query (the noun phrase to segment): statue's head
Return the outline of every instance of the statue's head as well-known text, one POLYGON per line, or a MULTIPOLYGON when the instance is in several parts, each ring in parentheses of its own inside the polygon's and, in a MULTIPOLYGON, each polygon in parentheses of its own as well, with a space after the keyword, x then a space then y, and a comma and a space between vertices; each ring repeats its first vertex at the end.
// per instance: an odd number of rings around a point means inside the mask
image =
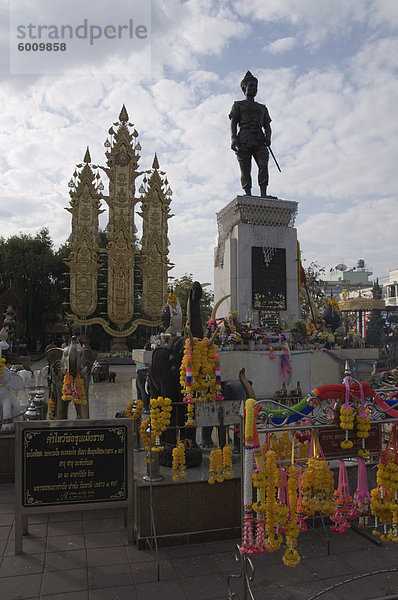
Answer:
POLYGON ((258 79, 249 71, 247 71, 245 75, 240 84, 242 90, 245 95, 255 96, 257 92, 258 83, 258 79))

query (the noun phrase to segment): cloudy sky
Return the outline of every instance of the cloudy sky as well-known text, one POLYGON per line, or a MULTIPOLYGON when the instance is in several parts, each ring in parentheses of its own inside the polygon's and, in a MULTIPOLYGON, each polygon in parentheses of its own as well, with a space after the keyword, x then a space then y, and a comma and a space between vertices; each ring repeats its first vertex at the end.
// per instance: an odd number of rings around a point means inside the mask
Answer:
POLYGON ((398 87, 398 0, 165 0, 153 0, 146 42, 132 39, 68 40, 68 49, 58 62, 46 52, 22 56, 16 44, 33 40, 17 38, 16 25, 35 23, 78 25, 87 17, 89 25, 121 24, 133 19, 134 27, 149 18, 140 1, 44 0, 0 0, 0 39, 1 73, 0 152, 1 236, 35 232, 46 225, 56 246, 64 242, 70 231, 70 215, 64 209, 68 204, 68 181, 89 145, 93 163, 105 164, 103 143, 124 102, 142 145, 140 168, 150 168, 155 151, 171 183, 173 218, 169 221, 170 259, 176 265, 171 274, 177 277, 188 271, 201 281, 213 279, 213 252, 217 239, 216 213, 241 192, 238 167, 230 145, 228 113, 234 100, 243 98, 239 83, 248 68, 259 78, 258 101, 267 105, 272 119, 272 146, 281 166, 282 174, 270 163, 269 194, 300 203, 296 226, 306 264, 314 260, 328 269, 342 262, 352 268, 361 257, 380 279, 387 278, 389 269, 398 267, 397 239, 398 87))

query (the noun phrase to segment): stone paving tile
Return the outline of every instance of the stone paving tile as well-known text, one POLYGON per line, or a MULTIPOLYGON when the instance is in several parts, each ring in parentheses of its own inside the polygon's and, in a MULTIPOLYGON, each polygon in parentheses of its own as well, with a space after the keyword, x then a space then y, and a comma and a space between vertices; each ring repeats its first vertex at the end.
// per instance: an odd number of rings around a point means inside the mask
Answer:
POLYGON ((53 536, 47 538, 47 552, 66 551, 70 550, 81 549, 85 547, 85 539, 83 535, 63 535, 59 536, 53 536))
POLYGON ((395 572, 385 573, 377 575, 373 575, 368 578, 366 578, 372 585, 377 587, 379 596, 387 596, 392 595, 398 593, 398 571, 395 572))
POLYGON ((83 535, 83 525, 81 521, 61 521, 59 522, 50 522, 48 525, 48 536, 51 537, 65 535, 83 535))
POLYGON ((13 524, 14 518, 14 514, 12 513, 0 513, 0 527, 6 526, 10 526, 13 524))
MULTIPOLYGON (((45 537, 41 538, 36 538, 29 535, 23 537, 23 552, 28 555, 41 554, 45 552, 47 541, 45 537)), ((11 556, 15 554, 15 543, 13 539, 8 541, 5 551, 5 555, 11 556)))
POLYGON ((1 598, 5 600, 21 600, 39 598, 42 575, 40 574, 27 575, 10 577, 2 577, 0 581, 1 598))
POLYGON ((210 574, 203 576, 192 577, 181 579, 182 585, 189 600, 203 600, 204 597, 208 600, 215 598, 226 593, 227 585, 227 577, 223 574, 210 574))
POLYGON ((351 600, 355 599, 366 600, 373 600, 381 597, 378 587, 371 582, 369 578, 362 578, 344 584, 334 589, 333 592, 339 600, 351 600))
POLYGON ((131 568, 134 578, 136 584, 140 583, 155 582, 159 579, 161 581, 176 579, 181 575, 173 566, 172 561, 162 560, 159 564, 159 570, 156 562, 131 564, 131 568))
POLYGON ((293 596, 288 595, 284 589, 280 588, 275 588, 265 590, 259 590, 255 592, 255 600, 292 600, 293 596))
POLYGON ((159 549, 159 557, 169 559, 183 557, 192 556, 207 555, 207 544, 192 544, 190 545, 183 545, 172 547, 163 548, 159 549))
POLYGON ((24 575, 34 573, 42 573, 44 566, 44 554, 29 555, 28 553, 15 556, 8 556, 4 557, 0 568, 0 577, 24 575))
MULTIPOLYGON (((89 590, 89 600, 136 600, 137 596, 134 586, 119 586, 115 587, 107 588, 95 590, 89 590)), ((179 600, 176 597, 175 600, 179 600)), ((47 600, 47 598, 43 599, 47 600)))
POLYGON ((68 592, 83 591, 88 589, 87 573, 86 569, 72 569, 74 570, 56 571, 45 571, 43 575, 42 595, 59 594, 64 594, 68 592))
MULTIPOLYGON (((155 560, 155 554, 147 550, 139 550, 133 545, 126 546, 127 555, 129 562, 133 564, 137 563, 146 562, 150 562, 155 560)), ((159 557, 168 557, 167 553, 159 551, 159 557)))
POLYGON ((57 552, 47 552, 45 558, 45 571, 51 571, 66 570, 73 569, 86 568, 87 564, 86 555, 86 551, 83 549, 78 549, 76 550, 57 552))
POLYGON ((125 547, 109 547, 105 548, 95 548, 87 549, 87 566, 92 567, 103 566, 128 563, 128 559, 126 549, 125 547))
POLYGON ((35 514, 29 515, 28 519, 29 523, 29 529, 31 524, 48 523, 49 517, 48 513, 37 513, 39 514, 35 514))
POLYGON ((73 592, 65 593, 65 592, 58 594, 53 594, 42 596, 41 595, 40 600, 89 600, 89 592, 86 590, 81 590, 73 592))
POLYGON ((7 544, 7 540, 0 540, 0 558, 5 552, 5 551, 7 544))
POLYGON ((104 547, 121 546, 125 545, 124 544, 122 535, 120 531, 114 531, 116 532, 93 533, 89 533, 85 534, 86 548, 104 547))
POLYGON ((85 521, 107 519, 112 518, 123 519, 124 509, 92 509, 94 510, 89 510, 83 513, 83 520, 85 521))
MULTIPOLYGON (((287 600, 308 600, 328 587, 321 581, 317 582, 307 583, 302 584, 298 583, 293 586, 283 586, 284 594, 285 592, 287 600)), ((320 597, 323 600, 340 600, 339 596, 333 590, 328 592, 323 593, 320 597)), ((359 596, 354 596, 349 600, 360 600, 359 596)), ((258 600, 261 600, 262 596, 258 595, 258 600)), ((264 600, 267 596, 263 596, 264 600)), ((257 593, 256 595, 256 600, 257 600, 257 593)))
POLYGON ((123 585, 130 585, 134 584, 133 577, 129 564, 127 564, 109 566, 93 567, 88 568, 89 588, 92 589, 112 587, 123 585))
POLYGON ((9 539, 10 534, 11 530, 11 525, 6 525, 8 526, 1 526, 0 529, 0 540, 5 540, 9 539))
POLYGON ((351 567, 357 574, 380 570, 394 566, 391 564, 386 564, 386 559, 388 562, 388 555, 379 548, 377 547, 370 547, 360 552, 355 551, 351 552, 346 552, 341 555, 341 559, 351 567))
MULTIPOLYGON (((182 585, 179 581, 175 580, 176 581, 145 583, 136 585, 137 600, 187 600, 191 596, 187 596, 182 585)), ((209 598, 202 592, 201 599, 202 600, 209 598)))
MULTIPOLYGON (((311 577, 317 579, 330 577, 330 575, 337 576, 342 576, 346 575, 349 576, 354 574, 354 570, 350 563, 346 559, 347 554, 344 558, 334 555, 329 555, 331 556, 304 559, 300 564, 311 572, 311 577)), ((363 552, 361 552, 362 557, 363 552)))
MULTIPOLYGON (((28 531, 29 531, 29 535, 35 538, 37 538, 46 537, 47 533, 47 523, 33 523, 33 524, 29 522, 28 531)), ((14 528, 11 533, 12 537, 14 537, 15 533, 14 528)))
POLYGON ((281 560, 278 564, 267 565, 267 563, 263 563, 262 568, 256 568, 255 571, 253 585, 253 589, 263 589, 268 587, 276 582, 282 582, 286 586, 313 580, 313 575, 311 571, 307 569, 305 565, 301 563, 297 568, 286 567, 281 560))
POLYGON ((82 511, 66 511, 60 512, 48 513, 48 519, 50 523, 62 521, 70 522, 71 521, 81 521, 82 517, 82 511))
POLYGON ((92 520, 85 520, 83 526, 86 533, 90 533, 116 531, 120 529, 120 521, 116 517, 112 519, 106 519, 98 520, 100 519, 92 520))
POLYGON ((14 500, 13 500, 9 502, 2 502, 0 505, 0 513, 1 515, 10 514, 14 514, 15 510, 15 507, 14 500))
POLYGON ((206 575, 214 573, 220 573, 217 564, 207 554, 202 556, 190 556, 182 558, 176 558, 171 560, 171 561, 178 573, 179 577, 193 577, 199 575, 206 575))
POLYGON ((222 572, 231 573, 238 573, 240 570, 240 561, 236 560, 233 551, 228 552, 210 553, 209 557, 214 563, 217 567, 218 571, 222 572))

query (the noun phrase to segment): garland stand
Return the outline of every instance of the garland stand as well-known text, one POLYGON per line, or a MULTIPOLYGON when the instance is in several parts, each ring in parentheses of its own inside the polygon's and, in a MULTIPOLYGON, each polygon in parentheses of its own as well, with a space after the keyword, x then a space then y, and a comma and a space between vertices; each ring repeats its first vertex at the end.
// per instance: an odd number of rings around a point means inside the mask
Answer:
MULTIPOLYGON (((272 399, 264 398, 258 401, 251 400, 255 413, 254 421, 259 437, 262 433, 265 438, 273 433, 290 431, 301 432, 311 432, 311 436, 317 436, 321 429, 339 429, 339 422, 334 419, 334 408, 341 408, 344 397, 341 393, 342 384, 318 387, 292 408, 279 403, 272 399)), ((382 455, 382 425, 398 424, 398 388, 391 387, 373 390, 368 383, 360 383, 347 376, 344 381, 350 389, 354 383, 361 389, 362 410, 366 409, 372 426, 376 426, 379 433, 380 447, 370 453, 374 457, 382 455), (361 386, 367 386, 365 399, 361 386), (396 396, 393 400, 388 398, 396 396)), ((241 439, 241 496, 242 538, 247 537, 247 524, 244 530, 245 507, 252 502, 252 478, 254 458, 253 440, 247 443, 246 434, 244 439, 243 432, 247 433, 246 411, 242 404, 240 413, 242 434, 241 439)), ((237 592, 232 589, 232 581, 242 580, 239 595, 240 600, 255 600, 251 586, 255 576, 255 569, 251 556, 252 552, 248 551, 244 543, 235 547, 235 559, 240 565, 240 572, 229 576, 227 580, 228 592, 227 600, 237 600, 237 592)), ((381 545, 381 540, 368 532, 353 526, 354 531, 363 535, 377 545, 381 545)), ((315 514, 320 516, 329 552, 329 541, 323 516, 320 511, 315 514)), ((344 459, 358 458, 357 449, 345 452, 344 459)), ((307 459, 296 459, 296 462, 306 462, 307 459)), ((364 440, 362 440, 362 449, 366 453, 364 440)), ((359 393, 354 403, 359 405, 359 393)), ((248 538, 254 534, 252 527, 248 538)), ((294 454, 292 450, 292 465, 294 461, 294 454)), ((377 529, 377 516, 374 524, 377 529)))

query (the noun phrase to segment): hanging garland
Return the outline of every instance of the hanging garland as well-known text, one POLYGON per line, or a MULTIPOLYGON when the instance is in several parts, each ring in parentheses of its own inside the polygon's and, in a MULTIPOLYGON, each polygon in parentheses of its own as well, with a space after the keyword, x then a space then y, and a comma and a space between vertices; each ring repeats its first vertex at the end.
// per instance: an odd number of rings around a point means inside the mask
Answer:
POLYGON ((127 405, 125 410, 125 414, 127 418, 133 418, 136 422, 140 419, 143 409, 143 403, 141 399, 137 399, 132 401, 127 405))
MULTIPOLYGON (((1 359, 0 357, 0 379, 2 378, 2 374, 6 364, 6 360, 3 356, 1 359)), ((0 380, 0 388, 3 384, 0 380)))
POLYGON ((185 447, 184 443, 180 439, 180 431, 178 433, 177 443, 175 447, 172 451, 172 470, 173 474, 172 481, 177 482, 182 478, 186 477, 186 468, 185 447))
POLYGON ((79 371, 74 379, 69 370, 64 375, 62 391, 62 400, 68 402, 73 401, 75 405, 83 405, 87 404, 86 394, 85 393, 84 384, 79 371))
POLYGON ((158 398, 150 400, 151 409, 150 414, 151 431, 155 438, 155 443, 152 447, 152 452, 161 452, 165 447, 160 445, 160 437, 170 423, 172 408, 172 403, 171 398, 159 396, 158 398))

